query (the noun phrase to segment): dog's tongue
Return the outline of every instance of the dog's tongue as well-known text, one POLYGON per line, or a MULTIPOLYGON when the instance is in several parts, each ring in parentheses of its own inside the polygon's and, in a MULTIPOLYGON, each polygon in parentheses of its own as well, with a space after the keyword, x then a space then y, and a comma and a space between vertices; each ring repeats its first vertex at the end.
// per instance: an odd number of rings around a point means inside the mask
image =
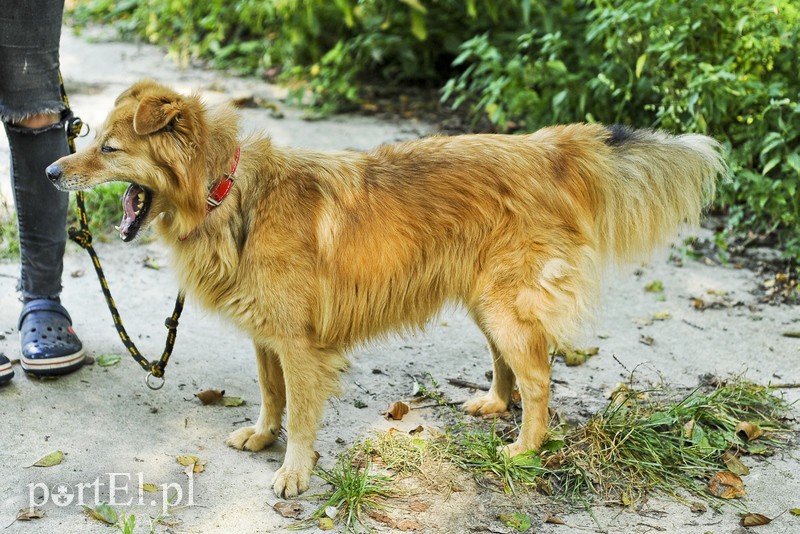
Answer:
POLYGON ((131 184, 126 190, 122 198, 123 216, 120 224, 118 228, 120 236, 124 241, 126 239, 131 227, 136 219, 136 209, 138 202, 138 194, 144 190, 135 184, 131 184))

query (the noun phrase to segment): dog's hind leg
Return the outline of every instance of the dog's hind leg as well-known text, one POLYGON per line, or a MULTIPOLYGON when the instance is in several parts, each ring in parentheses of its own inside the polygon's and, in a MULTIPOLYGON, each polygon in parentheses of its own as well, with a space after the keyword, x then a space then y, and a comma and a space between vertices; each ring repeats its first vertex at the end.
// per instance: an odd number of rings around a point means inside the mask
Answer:
POLYGON ((514 309, 507 308, 498 302, 486 314, 485 326, 489 338, 494 341, 495 349, 505 364, 513 373, 520 392, 523 408, 523 421, 517 441, 505 448, 511 457, 533 449, 538 449, 542 442, 547 431, 550 384, 550 375, 547 338, 540 322, 535 320, 523 320, 518 317, 514 309))
POLYGON ((282 415, 286 404, 286 396, 284 379, 278 356, 275 352, 269 348, 256 344, 256 354, 258 369, 258 377, 261 390, 261 405, 259 417, 255 425, 241 428, 231 433, 226 442, 229 446, 242 450, 258 451, 272 444, 277 438, 280 432, 282 415))
POLYGON ((463 406, 464 411, 472 415, 485 415, 505 412, 510 402, 515 380, 513 372, 503 358, 499 350, 494 342, 479 313, 473 312, 473 318, 483 332, 487 339, 493 363, 493 372, 491 386, 487 393, 465 402, 463 406))
POLYGON ((346 370, 347 364, 345 357, 340 351, 329 348, 313 347, 304 342, 290 343, 279 355, 284 374, 287 397, 287 448, 284 462, 273 478, 273 490, 277 496, 286 498, 296 496, 309 488, 310 476, 318 456, 314 449, 314 444, 326 401, 333 395, 339 392, 340 382, 340 374, 346 370))

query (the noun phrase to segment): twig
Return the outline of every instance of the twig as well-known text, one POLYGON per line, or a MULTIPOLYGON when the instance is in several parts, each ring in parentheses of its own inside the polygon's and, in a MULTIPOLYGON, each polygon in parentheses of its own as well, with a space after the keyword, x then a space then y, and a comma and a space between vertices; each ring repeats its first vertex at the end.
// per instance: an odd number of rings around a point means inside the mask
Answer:
POLYGON ((782 389, 800 388, 800 383, 784 383, 782 384, 769 384, 768 386, 769 388, 782 389))
POLYGON ((437 403, 418 406, 411 406, 409 410, 416 410, 420 409, 433 408, 441 406, 454 406, 462 404, 467 401, 450 401, 448 402, 441 402, 437 403))
POLYGON ((489 386, 472 382, 467 381, 455 378, 448 378, 447 382, 454 386, 480 390, 485 391, 489 391, 489 386))
POLYGON ((682 319, 682 322, 694 328, 701 330, 705 330, 706 329, 698 325, 694 324, 689 321, 685 319, 682 319))

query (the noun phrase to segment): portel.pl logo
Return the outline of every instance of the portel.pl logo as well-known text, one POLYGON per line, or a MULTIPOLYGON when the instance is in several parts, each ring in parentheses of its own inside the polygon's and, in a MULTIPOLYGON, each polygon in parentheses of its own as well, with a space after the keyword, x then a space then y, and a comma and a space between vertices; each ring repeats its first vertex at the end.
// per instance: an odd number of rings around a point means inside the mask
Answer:
POLYGON ((157 485, 145 483, 144 473, 107 473, 103 476, 98 476, 93 482, 82 482, 71 485, 59 482, 49 485, 43 482, 33 482, 28 485, 29 505, 30 509, 50 503, 60 507, 74 506, 95 506, 104 503, 114 506, 160 506, 165 514, 171 506, 193 506, 193 473, 189 469, 187 483, 183 485, 176 482, 170 482, 157 485))

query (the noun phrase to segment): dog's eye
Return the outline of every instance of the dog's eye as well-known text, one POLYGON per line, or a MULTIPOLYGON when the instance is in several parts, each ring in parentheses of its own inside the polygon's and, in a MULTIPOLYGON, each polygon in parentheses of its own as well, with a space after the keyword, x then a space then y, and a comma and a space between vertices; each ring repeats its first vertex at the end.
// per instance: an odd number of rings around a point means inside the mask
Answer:
POLYGON ((110 153, 118 151, 119 149, 112 147, 108 145, 102 145, 101 147, 101 151, 104 153, 110 153))

